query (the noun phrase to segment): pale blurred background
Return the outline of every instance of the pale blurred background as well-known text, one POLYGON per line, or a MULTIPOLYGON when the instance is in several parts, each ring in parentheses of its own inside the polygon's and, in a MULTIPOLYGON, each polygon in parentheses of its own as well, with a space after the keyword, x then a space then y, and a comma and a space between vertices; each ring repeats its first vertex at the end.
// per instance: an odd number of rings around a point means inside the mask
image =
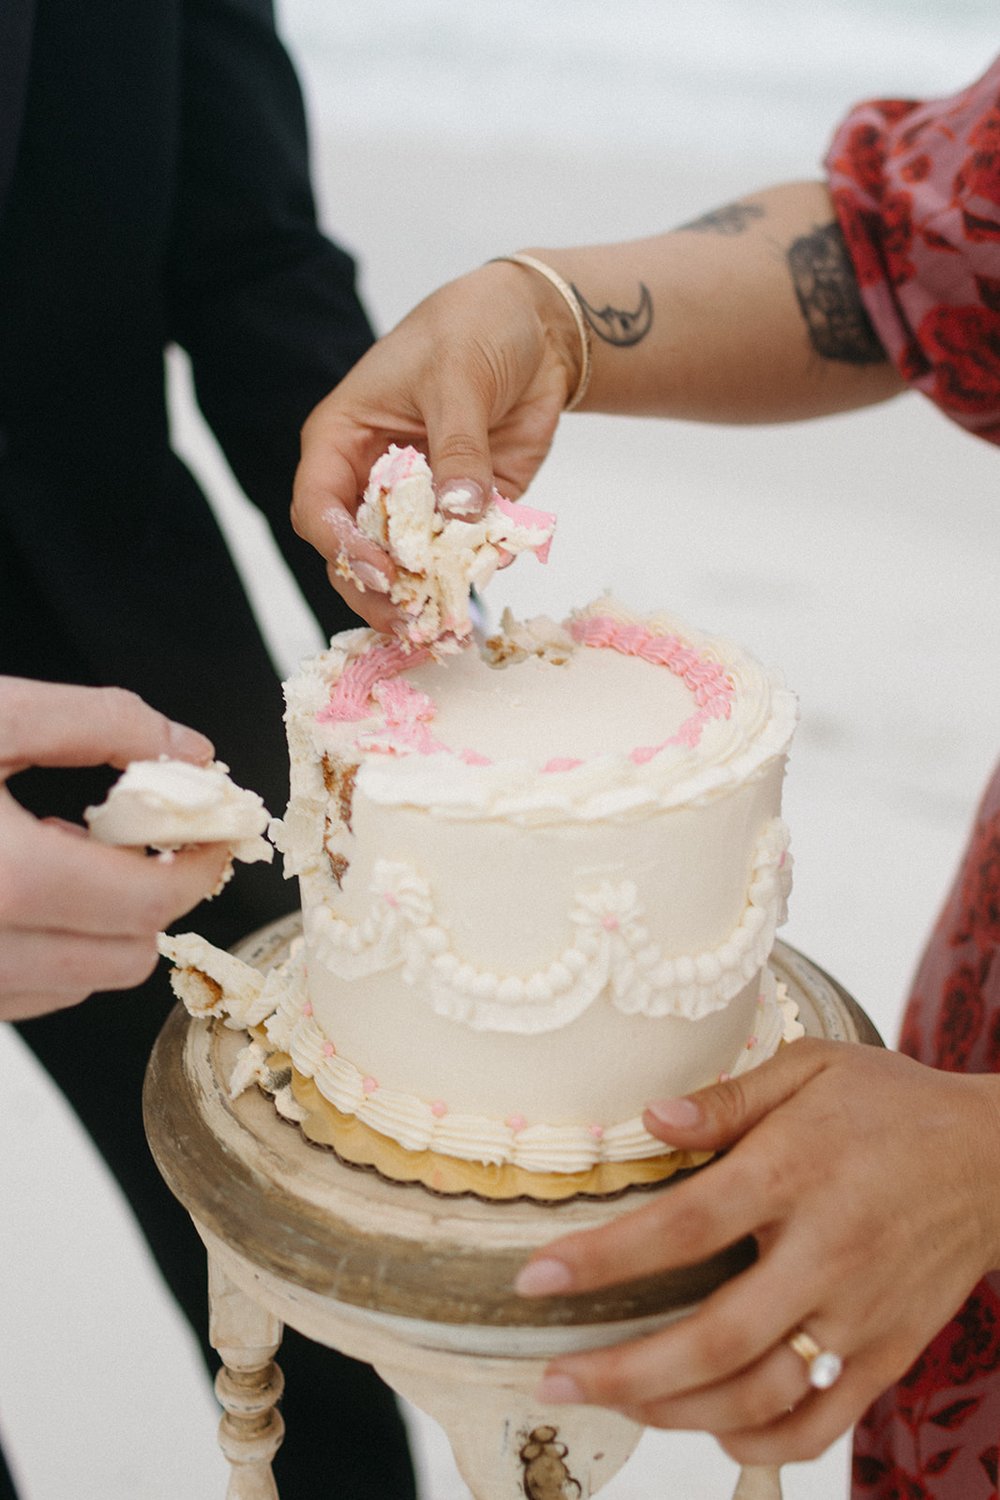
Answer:
MULTIPOLYGON (((570 416, 532 496, 561 517, 548 570, 528 559, 495 581, 490 607, 555 613, 611 587, 636 607, 667 605, 704 627, 734 636, 783 671, 803 702, 785 800, 797 861, 791 920, 783 935, 839 977, 892 1038, 914 960, 960 850, 975 801, 1000 747, 998 537, 1000 455, 949 425, 917 396, 880 409, 796 427, 741 430, 570 416)), ((282 0, 281 25, 306 81, 321 209, 329 231, 360 256, 364 294, 382 330, 436 284, 494 254, 527 245, 653 234, 759 185, 815 175, 833 126, 855 98, 949 93, 979 75, 1000 45, 993 0, 638 0, 282 0)), ((0 1030, 0 1421, 27 1500, 222 1500, 226 1469, 214 1446, 215 1406, 189 1339, 161 1289, 127 1213, 60 1101, 8 1031, 0 1030)), ((210 485, 247 568, 282 669, 313 645, 314 633, 188 400, 183 359, 171 360, 178 444, 210 485)), ((648 1433, 606 1500, 729 1500, 735 1471, 709 1438, 648 1433)), ((468 1500, 438 1429, 412 1416, 424 1500, 468 1500)), ((847 1445, 842 1442, 818 1464, 786 1470, 787 1500, 837 1500, 846 1493, 847 1445)), ((333 1454, 316 1497, 338 1495, 333 1454)))

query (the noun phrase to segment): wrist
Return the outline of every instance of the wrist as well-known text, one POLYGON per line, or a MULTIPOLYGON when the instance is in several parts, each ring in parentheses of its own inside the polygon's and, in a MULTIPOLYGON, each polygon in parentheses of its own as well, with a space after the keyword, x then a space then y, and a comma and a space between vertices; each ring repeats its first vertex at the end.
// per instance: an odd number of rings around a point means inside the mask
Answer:
POLYGON ((497 258, 489 264, 509 266, 530 297, 544 337, 566 375, 566 393, 563 410, 571 410, 583 403, 590 380, 592 359, 590 329, 575 289, 562 275, 545 252, 538 254, 533 251, 521 251, 497 258))

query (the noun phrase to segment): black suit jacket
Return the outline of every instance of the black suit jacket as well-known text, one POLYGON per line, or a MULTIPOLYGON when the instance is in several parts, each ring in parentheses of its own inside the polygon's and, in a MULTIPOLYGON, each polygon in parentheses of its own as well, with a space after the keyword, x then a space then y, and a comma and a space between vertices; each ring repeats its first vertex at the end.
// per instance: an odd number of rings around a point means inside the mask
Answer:
POLYGON ((205 729, 248 783, 281 802, 280 701, 251 616, 211 513, 192 478, 168 447, 162 351, 173 340, 190 354, 199 403, 246 492, 267 516, 282 550, 328 630, 353 622, 327 583, 320 559, 291 532, 288 509, 301 421, 371 342, 370 328, 355 293, 353 261, 318 231, 310 186, 302 100, 291 65, 274 33, 271 0, 0 0, 0 672, 131 686, 167 712, 205 729))

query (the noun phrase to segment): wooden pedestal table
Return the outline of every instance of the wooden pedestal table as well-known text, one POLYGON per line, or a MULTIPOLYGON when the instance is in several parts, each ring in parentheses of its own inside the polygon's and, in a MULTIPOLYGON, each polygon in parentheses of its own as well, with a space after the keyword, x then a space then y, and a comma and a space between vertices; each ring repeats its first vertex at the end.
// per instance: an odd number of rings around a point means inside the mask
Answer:
MULTIPOLYGON (((631 1191, 614 1200, 491 1204, 469 1197, 445 1198, 344 1165, 332 1152, 310 1145, 256 1088, 231 1101, 227 1085, 243 1035, 187 1016, 179 1006, 165 1025, 150 1061, 144 1103, 150 1146, 167 1183, 190 1213, 208 1251, 212 1343, 224 1361, 215 1386, 223 1409, 219 1441, 232 1467, 227 1500, 277 1500, 271 1462, 282 1439, 281 1374, 274 1361, 284 1324, 374 1366, 394 1389, 440 1422, 450 1438, 457 1465, 477 1500, 588 1500, 625 1464, 643 1429, 618 1414, 593 1407, 543 1407, 533 1396, 546 1362, 553 1356, 648 1334, 686 1312, 720 1283, 752 1262, 754 1246, 747 1240, 703 1264, 592 1294, 528 1301, 512 1292, 513 1277, 531 1252, 560 1234, 599 1225, 645 1201, 646 1191, 631 1191)), ((794 950, 778 944, 771 965, 788 986, 809 1034, 848 1041, 879 1042, 871 1023, 839 986, 794 950)), ((239 956, 264 968, 284 957, 296 924, 287 921, 265 930, 239 948, 239 956)), ((782 1494, 777 1469, 744 1469, 733 1500, 774 1500, 782 1494)), ((329 1488, 336 1493, 336 1457, 332 1455, 329 1488)))

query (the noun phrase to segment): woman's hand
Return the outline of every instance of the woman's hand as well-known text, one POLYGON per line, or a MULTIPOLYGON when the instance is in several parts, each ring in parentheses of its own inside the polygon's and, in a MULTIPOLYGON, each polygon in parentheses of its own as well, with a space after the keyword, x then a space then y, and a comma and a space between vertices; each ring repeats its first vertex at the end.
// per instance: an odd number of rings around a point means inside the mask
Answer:
POLYGON ((655 1335, 610 1349, 559 1359, 549 1367, 540 1396, 618 1408, 644 1425, 711 1431, 735 1460, 763 1466, 816 1457, 904 1372, 986 1272, 1000 1263, 1000 1080, 988 1075, 959 1076, 934 1070, 887 1051, 842 1043, 801 1040, 744 1076, 647 1111, 646 1128, 676 1147, 729 1149, 701 1172, 605 1227, 556 1241, 531 1258, 517 1282, 524 1295, 580 1292, 700 1261, 750 1233, 758 1239, 759 1260, 708 1297, 693 1313, 655 1335), (786 1342, 798 1328, 843 1359, 843 1373, 831 1389, 812 1391, 805 1362, 786 1342))
POLYGON ((494 484, 508 498, 520 498, 547 453, 561 411, 578 378, 579 337, 564 301, 540 275, 517 265, 495 262, 445 286, 424 301, 370 351, 308 418, 303 430, 301 460, 295 482, 292 515, 294 528, 326 557, 331 583, 376 630, 391 630, 399 623, 398 612, 385 596, 394 580, 394 567, 386 553, 358 531, 354 517, 372 465, 390 442, 415 445, 427 453, 443 511, 467 517, 480 515, 494 484))
POLYGON ((126 765, 130 760, 169 756, 201 763, 212 759, 212 745, 203 735, 172 722, 127 691, 58 685, 0 676, 0 1019, 21 1019, 76 1004, 93 991, 134 987, 148 977, 157 963, 156 934, 216 888, 228 861, 228 849, 214 844, 164 859, 146 857, 142 852, 108 847, 91 840, 81 826, 33 818, 3 785, 10 776, 30 766, 126 765))

